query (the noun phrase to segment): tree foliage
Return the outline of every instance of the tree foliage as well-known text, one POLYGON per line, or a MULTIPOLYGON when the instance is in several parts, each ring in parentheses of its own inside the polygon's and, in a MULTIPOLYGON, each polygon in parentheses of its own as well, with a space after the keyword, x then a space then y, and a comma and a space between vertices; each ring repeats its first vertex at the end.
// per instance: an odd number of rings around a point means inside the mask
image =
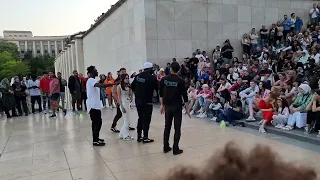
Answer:
POLYGON ((38 56, 30 59, 26 59, 25 61, 30 67, 30 73, 33 75, 42 75, 44 71, 45 72, 54 71, 54 62, 55 58, 47 55, 43 56, 38 56))
POLYGON ((17 45, 11 42, 6 41, 2 40, 0 40, 0 53, 7 51, 8 52, 17 60, 19 59, 20 55, 19 51, 18 50, 17 45))
POLYGON ((28 75, 30 72, 30 68, 28 64, 24 62, 19 59, 19 52, 17 47, 16 44, 10 42, 4 41, 0 41, 0 79, 7 78, 11 78, 14 76, 19 75, 17 74, 28 75))

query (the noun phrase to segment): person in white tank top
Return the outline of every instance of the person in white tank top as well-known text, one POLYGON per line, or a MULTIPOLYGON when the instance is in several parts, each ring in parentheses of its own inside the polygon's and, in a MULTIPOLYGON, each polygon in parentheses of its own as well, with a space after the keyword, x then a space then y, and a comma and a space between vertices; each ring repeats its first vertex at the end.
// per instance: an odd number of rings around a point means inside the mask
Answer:
POLYGON ((122 74, 120 77, 120 85, 117 86, 117 91, 120 107, 121 111, 123 115, 122 117, 124 122, 122 127, 120 131, 119 138, 124 140, 127 141, 134 140, 134 138, 130 136, 129 132, 130 118, 130 107, 132 96, 132 91, 130 87, 129 80, 129 75, 127 74, 122 74))

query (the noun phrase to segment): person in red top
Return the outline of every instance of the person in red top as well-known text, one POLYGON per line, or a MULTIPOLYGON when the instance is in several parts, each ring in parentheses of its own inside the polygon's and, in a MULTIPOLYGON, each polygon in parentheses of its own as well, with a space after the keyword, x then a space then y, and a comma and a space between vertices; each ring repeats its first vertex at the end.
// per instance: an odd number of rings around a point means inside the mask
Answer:
POLYGON ((52 114, 50 117, 56 117, 56 110, 57 108, 62 109, 65 116, 67 112, 67 110, 65 109, 57 103, 58 100, 60 96, 60 82, 59 80, 53 72, 49 72, 49 75, 51 80, 49 84, 49 94, 51 106, 52 114))
POLYGON ((86 89, 86 85, 89 78, 89 74, 90 75, 88 72, 87 77, 82 77, 84 76, 80 73, 82 75, 81 78, 82 76, 81 85, 81 106, 82 108, 82 104, 83 102, 86 111, 87 111, 87 107, 86 102, 87 98, 86 89))
POLYGON ((44 71, 43 76, 40 81, 40 88, 42 95, 43 105, 43 109, 45 113, 49 113, 48 112, 50 108, 49 93, 49 85, 51 80, 50 79, 47 72, 45 72, 44 71))

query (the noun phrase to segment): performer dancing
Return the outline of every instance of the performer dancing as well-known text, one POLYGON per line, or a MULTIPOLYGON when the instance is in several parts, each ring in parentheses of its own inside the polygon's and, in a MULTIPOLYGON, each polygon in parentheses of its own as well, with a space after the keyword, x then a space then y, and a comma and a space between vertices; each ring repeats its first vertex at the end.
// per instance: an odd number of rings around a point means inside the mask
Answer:
POLYGON ((153 108, 152 100, 154 91, 159 89, 158 88, 158 83, 156 77, 152 75, 153 73, 153 64, 149 62, 145 62, 147 63, 144 63, 144 71, 137 75, 133 82, 132 81, 131 87, 135 95, 135 101, 138 114, 139 118, 138 117, 137 132, 137 141, 140 142, 147 143, 151 143, 155 141, 153 139, 149 139, 148 134, 151 121, 152 114, 153 108), (142 135, 142 130, 143 132, 143 138, 142 135))
POLYGON ((160 112, 161 114, 165 113, 165 126, 163 138, 163 152, 166 153, 172 150, 169 144, 169 138, 173 119, 174 121, 174 127, 175 131, 174 138, 173 150, 173 154, 176 155, 183 153, 183 151, 179 147, 179 143, 181 134, 182 114, 182 107, 181 103, 182 101, 181 97, 182 97, 185 105, 186 113, 191 118, 188 105, 188 101, 187 90, 185 87, 185 81, 177 75, 177 74, 180 69, 180 65, 176 62, 171 62, 170 68, 171 74, 162 78, 160 84, 160 98, 161 108, 160 112))

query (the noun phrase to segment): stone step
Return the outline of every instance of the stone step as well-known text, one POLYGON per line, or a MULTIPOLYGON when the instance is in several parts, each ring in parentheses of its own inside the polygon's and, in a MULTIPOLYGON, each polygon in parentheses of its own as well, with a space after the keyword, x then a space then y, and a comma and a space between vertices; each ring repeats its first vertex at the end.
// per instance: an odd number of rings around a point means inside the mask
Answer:
MULTIPOLYGON (((271 125, 267 125, 265 128, 268 134, 269 133, 270 133, 286 137, 301 141, 306 142, 320 146, 320 138, 318 137, 317 136, 317 132, 313 132, 310 134, 305 134, 304 132, 304 128, 299 128, 301 129, 296 128, 290 131, 278 129, 274 127, 271 125)), ((238 122, 242 122, 245 124, 245 128, 249 128, 254 129, 258 131, 258 130, 260 126, 258 123, 260 121, 252 122, 246 122, 245 120, 241 120, 238 122)))

